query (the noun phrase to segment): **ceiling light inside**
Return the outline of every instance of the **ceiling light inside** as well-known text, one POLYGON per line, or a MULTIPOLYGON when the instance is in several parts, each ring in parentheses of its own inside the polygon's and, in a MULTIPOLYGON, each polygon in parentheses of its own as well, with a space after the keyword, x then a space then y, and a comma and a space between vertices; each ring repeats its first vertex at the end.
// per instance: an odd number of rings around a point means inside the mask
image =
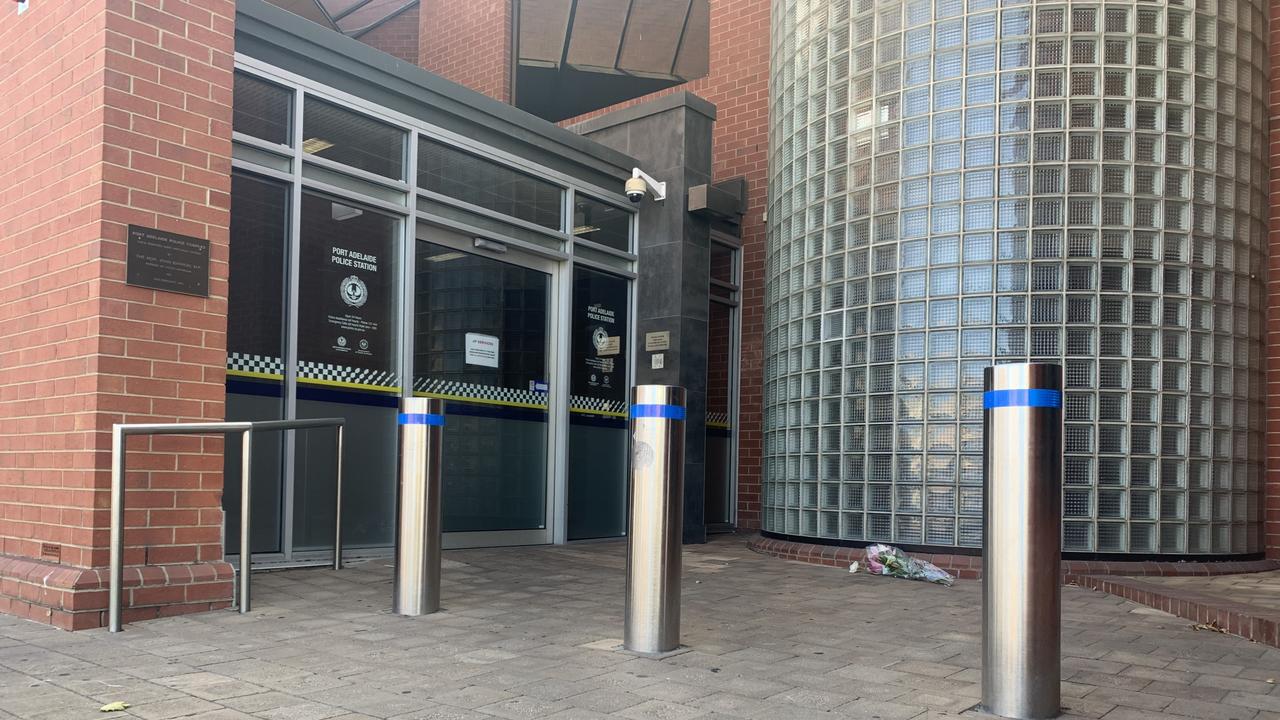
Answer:
POLYGON ((331 216, 334 221, 344 221, 362 215, 363 211, 359 209, 334 202, 336 203, 331 203, 331 216))
POLYGON ((304 153, 309 154, 313 154, 321 152, 334 146, 334 143, 328 141, 320 138, 308 138, 303 141, 302 146, 304 153))
POLYGON ((460 252, 447 252, 428 257, 427 260, 431 262, 445 262, 458 259, 465 257, 465 254, 460 252))

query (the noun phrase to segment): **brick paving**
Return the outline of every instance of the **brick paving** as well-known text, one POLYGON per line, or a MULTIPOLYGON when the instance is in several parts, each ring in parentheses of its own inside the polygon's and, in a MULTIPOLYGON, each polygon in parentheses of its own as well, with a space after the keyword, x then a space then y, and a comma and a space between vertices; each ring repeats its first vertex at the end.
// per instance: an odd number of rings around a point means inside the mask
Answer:
MULTIPOLYGON (((100 629, 71 633, 11 617, 0 617, 0 717, 39 720, 121 717, 210 720, 515 719, 519 718, 669 720, 854 718, 872 720, 946 717, 969 712, 979 696, 979 583, 962 580, 951 588, 862 575, 751 553, 742 538, 725 537, 685 551, 683 639, 692 650, 658 662, 611 650, 622 630, 623 543, 447 552, 442 613, 413 619, 390 615, 391 571, 386 561, 371 561, 336 572, 319 568, 256 574, 254 611, 246 616, 223 611, 134 623, 116 637, 100 629), (102 715, 97 707, 115 699, 132 703, 126 713, 102 715)), ((1226 635, 1192 630, 1188 621, 1084 588, 1066 587, 1064 597, 1063 703, 1070 717, 1141 720, 1159 717, 1217 720, 1280 720, 1280 650, 1226 635)))

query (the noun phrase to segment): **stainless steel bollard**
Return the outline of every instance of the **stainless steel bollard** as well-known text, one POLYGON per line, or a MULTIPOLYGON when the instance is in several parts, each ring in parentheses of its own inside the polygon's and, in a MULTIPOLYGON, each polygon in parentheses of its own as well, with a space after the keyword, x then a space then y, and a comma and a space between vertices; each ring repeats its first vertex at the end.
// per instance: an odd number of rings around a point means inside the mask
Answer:
POLYGON ((633 388, 631 403, 632 434, 631 509, 629 525, 624 641, 624 648, 633 652, 655 655, 674 651, 679 647, 680 626, 684 443, 686 392, 681 386, 643 385, 633 388))
POLYGON ((442 433, 445 420, 443 399, 404 398, 399 416, 400 456, 396 545, 396 569, 392 612, 413 617, 439 611, 442 537, 441 486, 442 433))
POLYGON ((992 714, 1022 720, 1051 718, 1060 715, 1061 641, 1061 601, 1062 367, 1051 363, 1001 364, 985 369, 984 416, 985 476, 984 499, 982 707, 992 714))

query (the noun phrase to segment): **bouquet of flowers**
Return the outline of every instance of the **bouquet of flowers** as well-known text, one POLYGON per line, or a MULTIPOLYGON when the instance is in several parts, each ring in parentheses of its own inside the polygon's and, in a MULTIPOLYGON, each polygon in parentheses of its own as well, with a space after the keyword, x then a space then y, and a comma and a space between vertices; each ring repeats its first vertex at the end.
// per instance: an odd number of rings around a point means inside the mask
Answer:
MULTIPOLYGON (((895 547, 879 544, 866 547, 866 571, 872 574, 884 575, 914 580, 921 580, 946 586, 951 586, 955 580, 952 576, 929 562, 912 558, 895 547)), ((856 573, 859 569, 859 562, 854 562, 850 567, 850 573, 856 573)))

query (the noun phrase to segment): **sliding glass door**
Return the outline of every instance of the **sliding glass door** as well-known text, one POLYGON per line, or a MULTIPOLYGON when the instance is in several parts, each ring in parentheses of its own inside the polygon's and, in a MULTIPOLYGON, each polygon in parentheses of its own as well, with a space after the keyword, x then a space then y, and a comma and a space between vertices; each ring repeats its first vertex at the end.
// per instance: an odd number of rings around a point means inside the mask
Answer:
POLYGON ((549 386, 552 375, 554 265, 549 261, 523 254, 491 240, 480 243, 442 231, 429 230, 416 242, 413 341, 414 395, 446 400, 442 505, 446 546, 466 546, 546 543, 551 541, 549 479, 553 462, 549 386))

